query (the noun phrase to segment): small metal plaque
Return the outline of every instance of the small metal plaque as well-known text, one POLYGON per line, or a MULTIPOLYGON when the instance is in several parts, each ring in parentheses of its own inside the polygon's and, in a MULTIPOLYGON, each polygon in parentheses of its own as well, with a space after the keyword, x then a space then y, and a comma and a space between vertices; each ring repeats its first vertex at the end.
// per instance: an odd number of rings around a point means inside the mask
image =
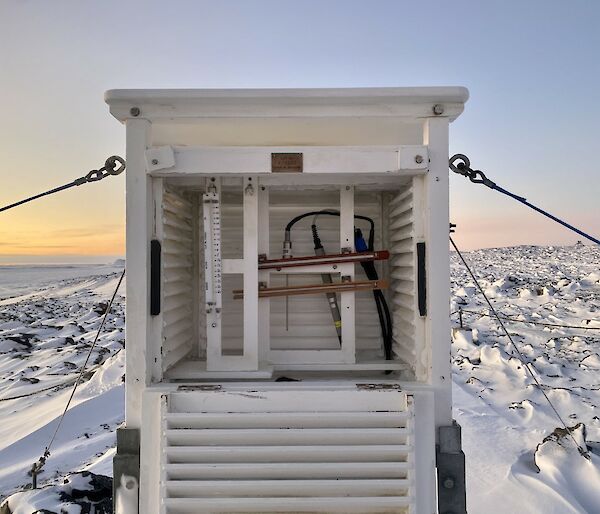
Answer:
POLYGON ((274 173, 301 173, 303 170, 303 153, 271 153, 271 171, 274 173))

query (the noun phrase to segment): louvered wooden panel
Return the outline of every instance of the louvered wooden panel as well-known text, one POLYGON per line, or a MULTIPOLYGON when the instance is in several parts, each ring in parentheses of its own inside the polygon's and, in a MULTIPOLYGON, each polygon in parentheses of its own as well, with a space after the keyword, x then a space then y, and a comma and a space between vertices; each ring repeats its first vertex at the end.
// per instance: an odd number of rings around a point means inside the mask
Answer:
POLYGON ((412 404, 404 392, 397 390, 356 390, 339 391, 301 390, 291 392, 277 391, 255 391, 238 394, 223 391, 174 393, 170 395, 162 425, 162 467, 160 490, 166 514, 194 513, 325 512, 388 512, 407 513, 414 504, 414 426, 412 404))
POLYGON ((162 193, 162 258, 163 294, 162 314, 163 326, 162 349, 162 369, 165 371, 192 352, 196 333, 193 314, 194 294, 194 232, 196 225, 194 218, 194 200, 183 196, 180 192, 166 188, 162 193))
POLYGON ((406 362, 414 372, 416 362, 415 344, 416 330, 416 316, 415 249, 416 241, 414 224, 415 206, 415 196, 412 182, 402 190, 394 194, 389 202, 389 236, 391 257, 389 261, 390 285, 389 293, 393 318, 393 350, 395 358, 406 362))

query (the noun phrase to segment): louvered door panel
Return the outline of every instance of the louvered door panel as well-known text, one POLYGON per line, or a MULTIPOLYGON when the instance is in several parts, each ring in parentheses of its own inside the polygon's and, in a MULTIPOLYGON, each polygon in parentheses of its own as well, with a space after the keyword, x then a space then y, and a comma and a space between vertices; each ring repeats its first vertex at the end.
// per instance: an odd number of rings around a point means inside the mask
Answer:
POLYGON ((390 293, 393 316, 393 350, 395 357, 408 363, 414 370, 415 358, 414 340, 415 336, 415 313, 416 299, 414 248, 415 244, 413 218, 414 197, 412 184, 409 184, 406 188, 395 194, 389 203, 389 220, 390 262, 390 293))
POLYGON ((163 422, 162 442, 163 482, 161 486, 165 512, 169 514, 209 512, 213 513, 230 512, 406 512, 413 503, 413 448, 414 444, 412 404, 405 393, 398 390, 357 390, 346 391, 263 391, 240 394, 217 391, 177 393, 170 395, 168 411, 163 422))
POLYGON ((193 233, 195 225, 193 217, 194 209, 193 202, 174 190, 167 188, 162 193, 162 246, 163 300, 162 313, 163 325, 162 348, 162 368, 164 372, 192 351, 195 332, 193 310, 194 288, 194 242, 193 233))

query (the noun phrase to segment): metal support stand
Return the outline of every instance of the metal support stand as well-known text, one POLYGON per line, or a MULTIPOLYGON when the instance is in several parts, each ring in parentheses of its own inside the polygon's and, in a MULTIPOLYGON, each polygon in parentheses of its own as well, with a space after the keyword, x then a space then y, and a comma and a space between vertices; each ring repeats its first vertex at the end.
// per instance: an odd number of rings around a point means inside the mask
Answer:
POLYGON ((438 506, 440 514, 467 514, 466 502, 465 457, 461 447, 461 427, 454 420, 452 426, 439 426, 439 443, 436 447, 436 458, 438 481, 438 506))
POLYGON ((116 509, 117 501, 116 492, 121 483, 121 479, 123 475, 136 478, 139 485, 140 475, 140 430, 133 428, 117 428, 117 451, 113 459, 113 505, 116 509))

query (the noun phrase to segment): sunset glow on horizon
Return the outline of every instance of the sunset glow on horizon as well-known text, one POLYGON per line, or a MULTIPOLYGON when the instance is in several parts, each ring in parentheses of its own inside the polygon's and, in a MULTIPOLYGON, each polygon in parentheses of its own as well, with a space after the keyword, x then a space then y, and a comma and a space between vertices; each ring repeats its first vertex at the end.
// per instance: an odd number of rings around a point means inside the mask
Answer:
MULTIPOLYGON (((492 180, 595 236, 600 236, 599 169, 596 153, 600 104, 596 101, 600 72, 596 54, 600 44, 600 34, 595 25, 600 16, 599 3, 526 2, 373 2, 308 1, 298 3, 264 0, 255 2, 174 0, 167 9, 164 2, 135 0, 94 3, 65 0, 51 2, 10 0, 0 3, 0 45, 2 121, 0 128, 0 207, 68 182, 102 165, 109 155, 124 155, 125 128, 109 114, 103 91, 118 88, 263 88, 419 86, 453 85, 469 87, 470 98, 461 117, 450 126, 450 153, 468 153, 474 168, 483 169, 492 180), (468 39, 449 28, 469 26, 468 39), (115 12, 124 28, 115 27, 115 12), (426 21, 443 20, 441 26, 426 21)), ((30 261, 50 262, 108 259, 125 254, 125 182, 123 174, 44 198, 0 215, 0 263, 30 261)), ((463 249, 530 244, 571 245, 581 238, 510 199, 458 176, 451 176, 451 220, 459 225, 455 240, 463 249)))

